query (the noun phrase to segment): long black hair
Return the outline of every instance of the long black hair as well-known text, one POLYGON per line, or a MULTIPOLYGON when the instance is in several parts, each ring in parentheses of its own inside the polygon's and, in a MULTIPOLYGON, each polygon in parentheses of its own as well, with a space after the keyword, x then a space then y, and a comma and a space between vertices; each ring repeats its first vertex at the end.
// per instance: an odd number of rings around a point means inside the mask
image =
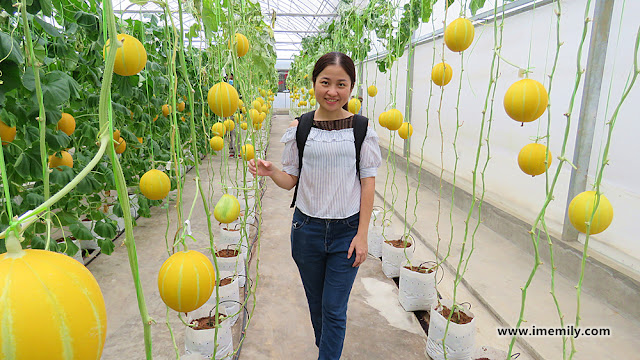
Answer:
MULTIPOLYGON (((356 72, 354 63, 352 59, 347 55, 343 53, 339 52, 330 52, 320 57, 315 64, 314 69, 312 75, 312 79, 314 86, 317 78, 322 71, 329 65, 337 65, 343 68, 343 69, 347 74, 350 78, 351 82, 351 91, 354 88, 356 80, 356 72)), ((346 110, 348 109, 348 102, 342 107, 346 110)))

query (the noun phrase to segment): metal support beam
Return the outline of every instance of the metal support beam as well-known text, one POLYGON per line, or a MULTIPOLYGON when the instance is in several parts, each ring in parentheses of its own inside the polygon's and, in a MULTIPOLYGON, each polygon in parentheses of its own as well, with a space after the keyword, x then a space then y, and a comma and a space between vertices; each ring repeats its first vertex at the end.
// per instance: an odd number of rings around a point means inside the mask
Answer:
POLYGON ((288 30, 281 29, 277 30, 273 30, 274 33, 301 33, 305 34, 310 33, 308 34, 314 33, 318 33, 321 31, 319 30, 288 30))
MULTIPOLYGON (((411 124, 412 120, 411 114, 412 104, 413 84, 415 64, 415 32, 414 32, 408 46, 407 74, 405 98, 406 98, 405 111, 405 121, 411 124)), ((411 137, 408 137, 404 142, 404 154, 406 158, 409 158, 410 154, 411 137)))
POLYGON ((603 75, 606 57, 614 0, 596 0, 586 71, 576 137, 573 162, 577 169, 572 169, 566 206, 562 238, 566 241, 577 241, 579 233, 571 224, 568 215, 568 206, 572 199, 587 188, 587 180, 599 102, 603 75))
MULTIPOLYGON (((279 17, 335 17, 339 14, 335 13, 318 13, 314 14, 308 13, 277 13, 276 11, 276 18, 279 17)), ((265 16, 271 16, 271 13, 265 13, 265 16)))

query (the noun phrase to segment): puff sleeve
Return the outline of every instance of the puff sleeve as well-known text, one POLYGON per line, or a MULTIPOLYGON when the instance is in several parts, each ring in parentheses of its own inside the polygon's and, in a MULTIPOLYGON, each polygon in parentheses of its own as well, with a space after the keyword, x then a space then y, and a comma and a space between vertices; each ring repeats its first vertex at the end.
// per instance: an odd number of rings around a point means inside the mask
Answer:
POLYGON ((283 136, 280 141, 285 144, 284 150, 282 156, 282 161, 283 171, 291 175, 295 176, 299 176, 299 163, 298 150, 296 140, 296 133, 297 127, 289 127, 285 132, 283 136))
MULTIPOLYGON (((368 127, 366 135, 362 145, 360 157, 360 178, 375 177, 377 173, 377 169, 381 164, 381 156, 377 133, 370 127, 368 127)), ((294 145, 295 147, 295 141, 293 141, 294 145)), ((294 133, 294 139, 295 137, 295 131, 294 133)))

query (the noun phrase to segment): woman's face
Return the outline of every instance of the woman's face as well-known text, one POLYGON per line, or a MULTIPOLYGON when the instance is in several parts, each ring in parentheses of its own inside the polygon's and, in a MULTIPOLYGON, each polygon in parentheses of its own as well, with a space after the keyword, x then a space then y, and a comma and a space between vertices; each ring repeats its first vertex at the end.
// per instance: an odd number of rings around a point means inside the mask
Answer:
POLYGON ((314 85, 314 88, 316 100, 320 107, 321 107, 328 112, 333 112, 338 111, 348 102, 350 94, 352 90, 352 85, 350 77, 340 65, 329 65, 319 74, 314 85))

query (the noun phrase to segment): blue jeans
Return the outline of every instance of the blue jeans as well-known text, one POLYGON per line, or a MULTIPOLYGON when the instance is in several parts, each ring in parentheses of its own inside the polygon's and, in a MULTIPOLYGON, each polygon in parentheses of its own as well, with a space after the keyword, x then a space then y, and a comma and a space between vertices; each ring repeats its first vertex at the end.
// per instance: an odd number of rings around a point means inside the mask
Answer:
POLYGON ((310 313, 315 335, 315 342, 319 349, 319 360, 339 360, 342 352, 346 329, 348 300, 358 269, 352 266, 356 257, 354 252, 349 260, 347 256, 350 245, 357 232, 359 221, 359 213, 345 219, 322 219, 310 217, 304 214, 296 208, 293 217, 291 235, 292 256, 298 267, 309 305, 310 313))

